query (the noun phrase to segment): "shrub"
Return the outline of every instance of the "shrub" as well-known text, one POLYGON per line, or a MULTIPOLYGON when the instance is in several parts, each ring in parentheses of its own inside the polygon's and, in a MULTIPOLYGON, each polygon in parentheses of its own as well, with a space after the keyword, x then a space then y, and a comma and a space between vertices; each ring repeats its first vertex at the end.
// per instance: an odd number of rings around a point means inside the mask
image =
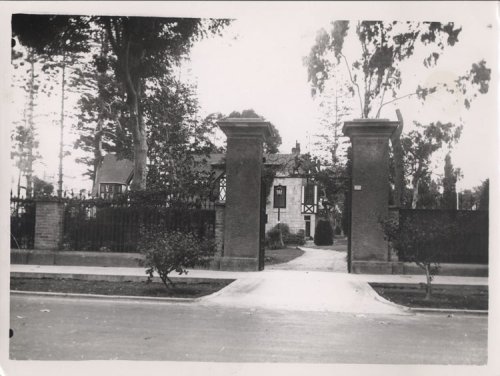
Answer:
POLYGON ((168 276, 171 272, 176 271, 179 275, 188 273, 186 268, 191 268, 198 265, 206 265, 214 255, 216 251, 216 245, 214 240, 210 239, 199 239, 191 233, 186 233, 175 231, 170 232, 160 231, 143 231, 138 247, 140 251, 145 257, 142 265, 147 268, 148 282, 151 282, 154 272, 157 272, 160 278, 168 289, 170 285, 175 286, 168 276))
POLYGON ((333 231, 330 222, 326 220, 319 220, 316 226, 314 238, 314 243, 319 246, 326 245, 332 245, 333 243, 333 231))
POLYGON ((342 234, 342 231, 340 227, 338 226, 336 226, 335 229, 335 235, 339 236, 340 235, 342 234))
POLYGON ((287 245, 304 245, 305 243, 305 231, 300 229, 297 233, 293 234, 291 233, 284 236, 284 243, 287 245))
POLYGON ((282 236, 284 244, 285 242, 285 238, 290 235, 289 225, 283 223, 279 225, 276 225, 270 230, 266 233, 266 237, 265 241, 266 245, 269 249, 278 249, 282 248, 280 240, 280 229, 282 236))
POLYGON ((459 235, 455 224, 442 222, 439 218, 434 218, 425 222, 418 223, 409 218, 400 221, 397 217, 390 217, 380 221, 384 231, 386 240, 388 240, 396 251, 400 260, 402 260, 416 263, 426 274, 426 300, 431 297, 432 288, 431 284, 435 274, 440 270, 439 256, 444 244, 451 241, 459 235))

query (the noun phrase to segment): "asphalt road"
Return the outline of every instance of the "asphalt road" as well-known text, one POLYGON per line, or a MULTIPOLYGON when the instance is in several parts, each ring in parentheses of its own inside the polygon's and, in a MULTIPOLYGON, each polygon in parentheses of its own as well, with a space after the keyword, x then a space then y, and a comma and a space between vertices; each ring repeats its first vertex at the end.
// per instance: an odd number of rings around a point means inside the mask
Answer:
POLYGON ((208 306, 195 303, 142 303, 121 301, 11 295, 11 327, 15 334, 10 340, 10 359, 21 360, 160 360, 185 361, 334 363, 417 364, 485 364, 487 360, 487 317, 460 315, 387 315, 292 311, 234 308, 223 306, 208 306))

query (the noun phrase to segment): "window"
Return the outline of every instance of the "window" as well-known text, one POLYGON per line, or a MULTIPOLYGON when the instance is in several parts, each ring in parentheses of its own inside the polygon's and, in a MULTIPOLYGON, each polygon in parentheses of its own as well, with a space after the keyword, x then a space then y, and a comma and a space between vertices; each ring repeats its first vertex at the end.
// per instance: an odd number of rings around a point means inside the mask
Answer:
POLYGON ((313 184, 309 184, 302 187, 302 213, 313 214, 317 212, 317 186, 313 184))
POLYGON ((273 202, 274 202, 273 208, 286 208, 286 186, 282 186, 280 185, 278 186, 274 186, 274 198, 273 202))
POLYGON ((119 184, 101 183, 100 188, 100 194, 101 198, 112 198, 116 194, 121 194, 122 192, 122 186, 123 185, 119 184))
POLYGON ((304 204, 307 205, 314 205, 315 203, 314 197, 315 195, 315 185, 309 184, 304 187, 304 204))
POLYGON ((219 198, 218 196, 219 201, 225 201, 226 199, 226 178, 227 177, 223 176, 219 179, 219 198))

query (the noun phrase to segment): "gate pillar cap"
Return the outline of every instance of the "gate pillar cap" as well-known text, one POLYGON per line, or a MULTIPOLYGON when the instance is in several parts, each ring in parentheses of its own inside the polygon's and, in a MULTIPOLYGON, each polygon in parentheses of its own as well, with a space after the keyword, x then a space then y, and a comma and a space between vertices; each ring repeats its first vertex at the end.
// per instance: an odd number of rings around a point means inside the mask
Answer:
POLYGON ((265 140, 273 135, 270 124, 271 123, 261 118, 227 118, 217 122, 221 130, 225 133, 227 137, 260 137, 265 140))
POLYGON ((342 131, 346 136, 351 137, 361 136, 370 137, 390 137, 397 127, 398 127, 399 123, 398 121, 391 121, 387 119, 355 119, 351 121, 345 121, 343 126, 342 131))

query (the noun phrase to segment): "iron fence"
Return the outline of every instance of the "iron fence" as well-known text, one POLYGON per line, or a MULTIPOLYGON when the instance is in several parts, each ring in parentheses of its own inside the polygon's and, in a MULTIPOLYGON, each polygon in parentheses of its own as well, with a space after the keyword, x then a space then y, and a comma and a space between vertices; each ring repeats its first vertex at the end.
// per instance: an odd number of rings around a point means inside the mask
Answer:
POLYGON ((162 192, 137 193, 130 195, 122 195, 111 200, 99 199, 84 199, 74 198, 66 201, 64 217, 63 238, 63 248, 74 250, 125 252, 135 252, 141 235, 141 231, 155 227, 165 231, 174 231, 191 232, 202 238, 213 238, 215 231, 215 203, 209 199, 192 196, 162 192))
POLYGON ((33 249, 34 245, 35 229, 35 224, 36 206, 34 200, 30 199, 12 196, 11 193, 10 202, 10 247, 16 249, 33 249))

